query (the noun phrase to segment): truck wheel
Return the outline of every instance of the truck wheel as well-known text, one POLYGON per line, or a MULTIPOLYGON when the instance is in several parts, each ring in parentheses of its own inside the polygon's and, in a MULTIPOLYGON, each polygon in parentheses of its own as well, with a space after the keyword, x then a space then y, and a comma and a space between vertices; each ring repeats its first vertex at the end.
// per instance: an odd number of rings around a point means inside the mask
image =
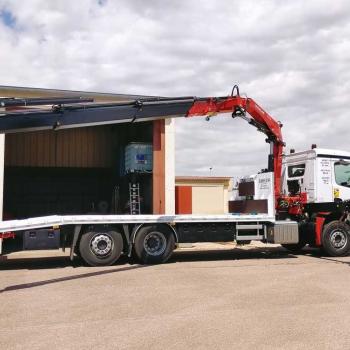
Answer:
POLYGON ((323 248, 327 255, 334 256, 334 257, 347 255, 350 250, 350 226, 343 222, 339 221, 333 221, 324 226, 323 230, 322 239, 323 248))
POLYGON ((172 254, 175 247, 175 239, 174 235, 169 228, 164 225, 153 225, 151 226, 145 226, 140 229, 137 234, 135 239, 134 248, 135 253, 138 259, 144 264, 157 264, 166 262, 172 254))
POLYGON ((298 242, 300 243, 290 244, 281 244, 283 248, 284 248, 293 253, 299 253, 306 244, 303 242, 298 242))
POLYGON ((80 242, 79 247, 80 254, 82 258, 88 265, 93 266, 107 266, 111 265, 117 261, 121 254, 123 250, 123 239, 121 233, 114 231, 106 229, 99 229, 97 226, 96 229, 84 233, 81 238, 80 242))

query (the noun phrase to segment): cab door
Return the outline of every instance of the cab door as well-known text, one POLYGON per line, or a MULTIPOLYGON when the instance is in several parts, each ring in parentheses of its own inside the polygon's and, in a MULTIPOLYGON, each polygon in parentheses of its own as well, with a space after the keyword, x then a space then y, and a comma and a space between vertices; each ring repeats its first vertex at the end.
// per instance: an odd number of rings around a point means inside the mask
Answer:
POLYGON ((311 158, 307 160, 306 165, 306 170, 304 178, 304 185, 302 189, 304 191, 307 193, 307 201, 310 202, 316 202, 317 198, 316 193, 316 183, 315 178, 316 168, 315 170, 316 165, 316 161, 314 157, 313 158, 309 157, 311 158))
POLYGON ((314 159, 305 159, 305 160, 297 162, 290 163, 284 170, 283 175, 284 186, 285 192, 291 195, 295 195, 301 192, 306 192, 307 194, 308 202, 315 202, 315 180, 314 171, 315 173, 314 164, 314 159))

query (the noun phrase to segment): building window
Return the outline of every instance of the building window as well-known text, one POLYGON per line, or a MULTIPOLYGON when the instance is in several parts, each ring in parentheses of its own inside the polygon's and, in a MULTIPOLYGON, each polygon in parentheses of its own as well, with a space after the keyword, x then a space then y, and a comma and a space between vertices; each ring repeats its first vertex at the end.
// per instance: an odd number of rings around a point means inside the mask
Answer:
POLYGON ((299 164, 297 165, 293 165, 288 167, 288 177, 291 178, 303 176, 305 172, 305 164, 299 164))
POLYGON ((337 184, 342 186, 349 187, 350 187, 350 163, 342 161, 335 163, 334 167, 335 173, 335 179, 337 184))

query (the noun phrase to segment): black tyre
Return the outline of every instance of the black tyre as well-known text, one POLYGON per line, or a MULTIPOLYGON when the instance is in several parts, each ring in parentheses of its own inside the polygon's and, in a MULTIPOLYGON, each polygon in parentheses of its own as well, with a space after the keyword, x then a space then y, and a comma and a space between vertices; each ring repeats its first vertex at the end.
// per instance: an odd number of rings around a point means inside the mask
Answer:
POLYGON ((327 255, 336 257, 339 256, 344 256, 350 253, 350 226, 344 222, 338 221, 333 221, 324 226, 322 235, 322 239, 323 249, 327 255))
POLYGON ((94 227, 93 229, 86 232, 82 235, 79 246, 79 251, 82 258, 88 265, 93 266, 107 266, 111 265, 117 261, 121 254, 123 250, 123 239, 121 233, 103 228, 94 227))
POLYGON ((137 233, 135 240, 134 246, 134 250, 137 257, 143 264, 157 264, 166 262, 172 254, 175 247, 175 238, 173 233, 170 228, 164 225, 153 225, 151 226, 145 226, 141 228, 137 233))
POLYGON ((300 243, 290 244, 281 244, 283 248, 284 248, 293 253, 297 253, 301 252, 302 248, 306 245, 304 242, 298 242, 300 243))

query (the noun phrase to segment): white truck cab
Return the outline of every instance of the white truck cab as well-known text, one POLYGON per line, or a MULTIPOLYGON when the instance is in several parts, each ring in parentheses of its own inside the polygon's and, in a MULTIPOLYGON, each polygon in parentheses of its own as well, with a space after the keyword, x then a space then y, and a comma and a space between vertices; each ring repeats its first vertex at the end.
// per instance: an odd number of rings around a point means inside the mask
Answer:
POLYGON ((350 152, 328 149, 324 149, 313 147, 312 149, 300 152, 293 152, 283 157, 282 174, 282 194, 295 194, 301 191, 307 193, 307 202, 312 203, 332 202, 339 200, 350 200, 350 152))

